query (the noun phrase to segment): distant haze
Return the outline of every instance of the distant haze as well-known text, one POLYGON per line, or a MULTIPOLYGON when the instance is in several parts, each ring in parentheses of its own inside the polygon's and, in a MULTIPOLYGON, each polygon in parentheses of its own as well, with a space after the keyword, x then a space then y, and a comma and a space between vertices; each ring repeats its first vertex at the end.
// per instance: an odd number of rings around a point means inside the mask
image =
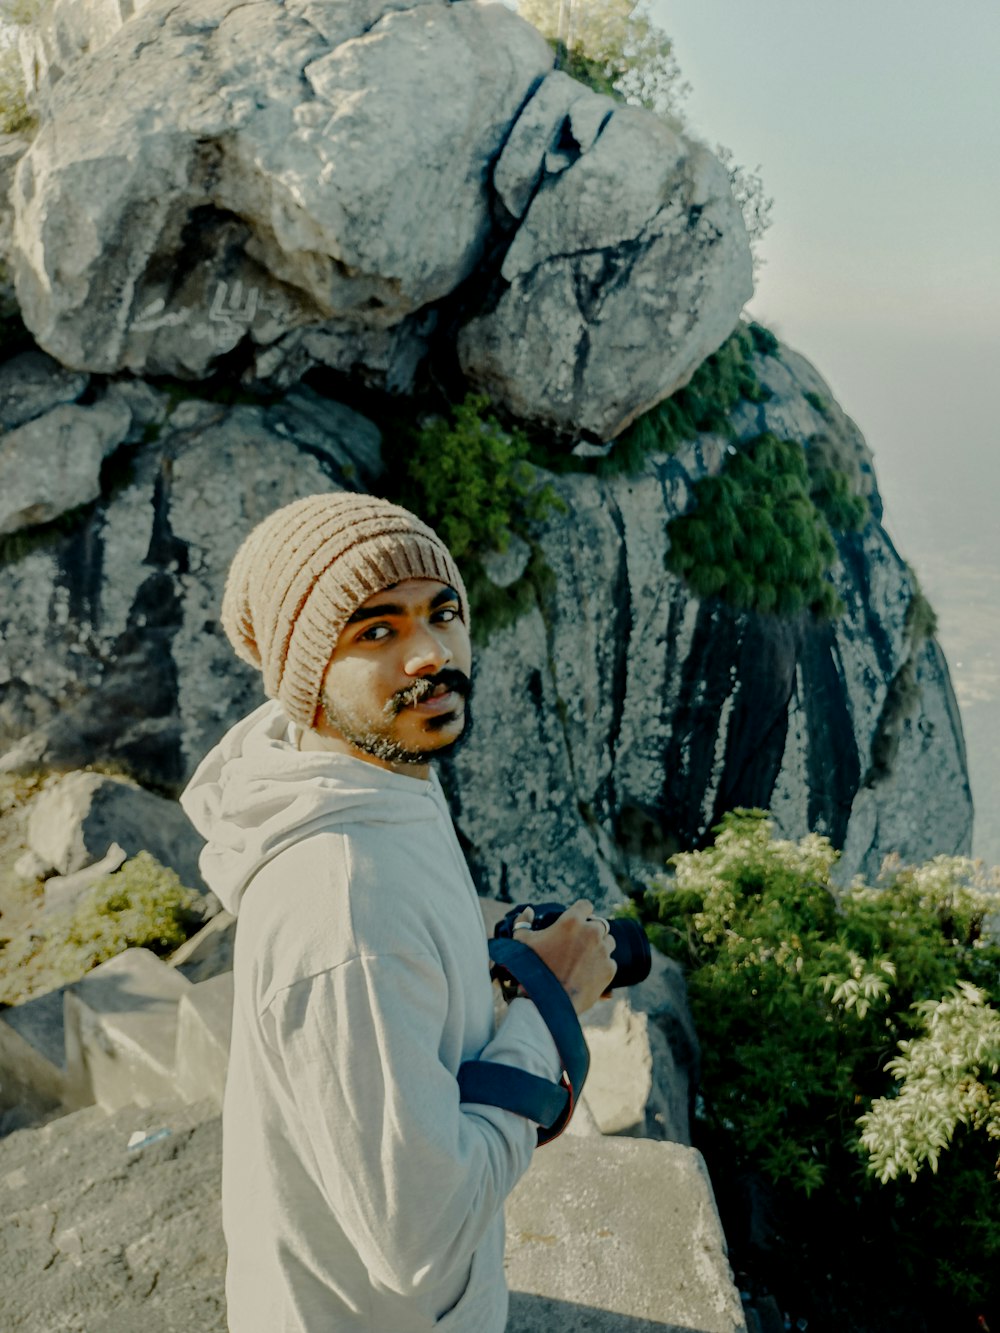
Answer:
POLYGON ((997 425, 1000 378, 1000 8, 993 0, 955 0, 946 6, 921 0, 652 0, 652 17, 672 35, 681 69, 694 88, 684 107, 691 127, 713 145, 721 141, 750 169, 758 166, 775 204, 751 313, 814 363, 873 449, 888 529, 939 613, 940 633, 962 710, 976 809, 975 853, 1000 863, 1000 430, 997 425))

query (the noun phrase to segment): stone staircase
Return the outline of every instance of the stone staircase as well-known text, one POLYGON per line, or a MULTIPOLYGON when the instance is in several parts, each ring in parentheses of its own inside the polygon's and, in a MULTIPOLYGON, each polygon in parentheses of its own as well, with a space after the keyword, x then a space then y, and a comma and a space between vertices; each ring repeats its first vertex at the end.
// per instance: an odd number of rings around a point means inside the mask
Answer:
MULTIPOLYGON (((220 1120, 232 1010, 232 919, 223 912, 167 962, 143 949, 129 949, 66 988, 0 1013, 0 1078, 8 1103, 13 1088, 42 1127, 23 1128, 0 1139, 0 1182, 7 1205, 0 1223, 0 1286, 4 1333, 91 1332, 224 1333, 224 1249, 219 1210, 220 1120)), ((738 1333, 748 1327, 732 1280, 710 1183, 699 1153, 684 1143, 621 1135, 664 1131, 664 1099, 657 1100, 647 1018, 620 996, 587 1016, 593 1067, 586 1092, 568 1133, 540 1152, 508 1202, 508 1278, 513 1298, 508 1333, 738 1333)))

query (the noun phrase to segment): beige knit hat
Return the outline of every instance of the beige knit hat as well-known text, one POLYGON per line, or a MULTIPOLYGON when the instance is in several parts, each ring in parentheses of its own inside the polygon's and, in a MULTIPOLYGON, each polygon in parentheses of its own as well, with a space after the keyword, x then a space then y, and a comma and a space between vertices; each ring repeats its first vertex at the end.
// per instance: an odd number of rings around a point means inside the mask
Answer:
POLYGON ((347 492, 335 492, 302 498, 272 513, 253 529, 238 551, 229 570, 222 605, 221 622, 238 656, 262 671, 265 694, 281 701, 292 720, 311 728, 319 706, 323 677, 342 629, 353 612, 369 597, 402 580, 419 577, 434 578, 454 588, 460 597, 466 626, 469 622, 468 598, 462 579, 448 549, 432 529, 407 510, 378 497, 347 492))

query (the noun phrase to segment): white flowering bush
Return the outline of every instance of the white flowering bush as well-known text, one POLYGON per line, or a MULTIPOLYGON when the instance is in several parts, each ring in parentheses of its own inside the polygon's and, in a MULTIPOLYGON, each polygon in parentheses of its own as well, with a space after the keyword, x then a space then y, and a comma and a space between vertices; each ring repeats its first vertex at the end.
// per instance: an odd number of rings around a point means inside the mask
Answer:
MULTIPOLYGON (((870 1111, 860 1118, 861 1142, 870 1155, 872 1168, 883 1183, 905 1173, 914 1181, 924 1164, 936 1172, 942 1152, 949 1146, 959 1124, 985 1132, 992 1140, 1000 1140, 1000 1012, 989 1004, 987 993, 961 980, 949 995, 937 1001, 924 1001, 915 1006, 925 1029, 921 1036, 899 1042, 900 1054, 886 1064, 886 1070, 901 1082, 898 1094, 874 1100, 870 1111)), ((1000 1179, 1000 1155, 996 1172, 1000 1179)))
MULTIPOLYGON (((950 1302, 935 1327, 964 1327, 953 1311, 961 1308, 973 1319, 1000 1306, 1000 1077, 1000 944, 992 924, 1000 918, 997 874, 966 858, 940 856, 918 867, 890 857, 874 886, 857 880, 842 890, 831 879, 838 855, 826 838, 780 839, 767 813, 743 810, 725 816, 711 848, 673 856, 668 874, 637 895, 633 909, 657 946, 683 964, 701 1048, 702 1073, 695 1142, 707 1156, 729 1233, 769 1232, 760 1262, 778 1285, 801 1278, 813 1297, 829 1283, 828 1304, 842 1299, 845 1286, 871 1281, 865 1300, 882 1299, 894 1279, 924 1318, 936 1298, 950 1302), (827 1241, 838 1235, 836 1258, 827 1241)), ((855 1326, 841 1309, 840 1327, 855 1326)))

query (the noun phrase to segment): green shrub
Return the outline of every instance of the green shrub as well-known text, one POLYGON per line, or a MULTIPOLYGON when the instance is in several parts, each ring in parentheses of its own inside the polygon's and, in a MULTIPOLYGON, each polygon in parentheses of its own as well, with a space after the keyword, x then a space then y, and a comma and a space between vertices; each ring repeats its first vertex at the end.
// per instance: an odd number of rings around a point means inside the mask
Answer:
POLYGON ((671 545, 666 562, 671 571, 682 576, 699 597, 718 597, 740 610, 793 615, 805 610, 827 618, 841 613, 844 607, 827 575, 838 556, 830 521, 813 499, 805 451, 795 442, 764 433, 730 456, 720 475, 704 478, 694 486, 695 506, 668 524, 671 545))
POLYGON ((927 1279, 950 1300, 969 1309, 1000 1298, 1000 1187, 995 1178, 1000 1109, 997 1069, 1000 987, 1000 943, 987 935, 986 922, 998 905, 996 878, 986 881, 977 862, 941 856, 918 868, 888 861, 874 889, 859 882, 839 893, 830 880, 838 856, 827 839, 812 834, 796 842, 775 839, 772 822, 760 811, 737 811, 725 817, 710 849, 673 856, 673 880, 662 878, 636 900, 652 941, 686 968, 690 1002, 702 1049, 702 1111, 695 1128, 716 1182, 757 1179, 775 1213, 771 1270, 787 1285, 791 1268, 806 1264, 818 1292, 834 1268, 854 1283, 889 1282, 894 1269, 920 1290, 927 1279), (838 1236, 838 1255, 830 1254, 829 1236, 838 1236))
POLYGON ((162 954, 176 949, 201 922, 199 893, 182 885, 177 875, 144 851, 128 859, 118 871, 104 877, 89 889, 75 908, 55 912, 11 938, 0 953, 0 1003, 13 1004, 79 979, 94 967, 131 947, 145 947, 162 954))
POLYGON ((759 403, 767 397, 752 366, 753 354, 777 355, 777 340, 759 325, 741 324, 727 341, 698 368, 687 385, 640 417, 619 437, 612 452, 596 466, 599 475, 633 474, 640 470, 648 453, 655 452, 673 453, 679 445, 703 432, 718 432, 729 438, 735 437, 729 416, 741 399, 759 403))
POLYGON ((532 542, 533 528, 554 510, 565 510, 565 504, 549 483, 540 482, 537 471, 528 460, 531 446, 520 430, 504 431, 484 396, 469 395, 451 409, 450 419, 435 416, 414 432, 393 432, 387 459, 387 479, 392 479, 391 497, 420 516, 438 532, 462 568, 471 604, 473 634, 481 642, 491 631, 513 621, 532 603, 546 575, 544 562, 532 542), (497 589, 487 577, 482 557, 492 551, 505 552, 512 532, 533 544, 533 555, 523 576, 509 588, 497 589))

